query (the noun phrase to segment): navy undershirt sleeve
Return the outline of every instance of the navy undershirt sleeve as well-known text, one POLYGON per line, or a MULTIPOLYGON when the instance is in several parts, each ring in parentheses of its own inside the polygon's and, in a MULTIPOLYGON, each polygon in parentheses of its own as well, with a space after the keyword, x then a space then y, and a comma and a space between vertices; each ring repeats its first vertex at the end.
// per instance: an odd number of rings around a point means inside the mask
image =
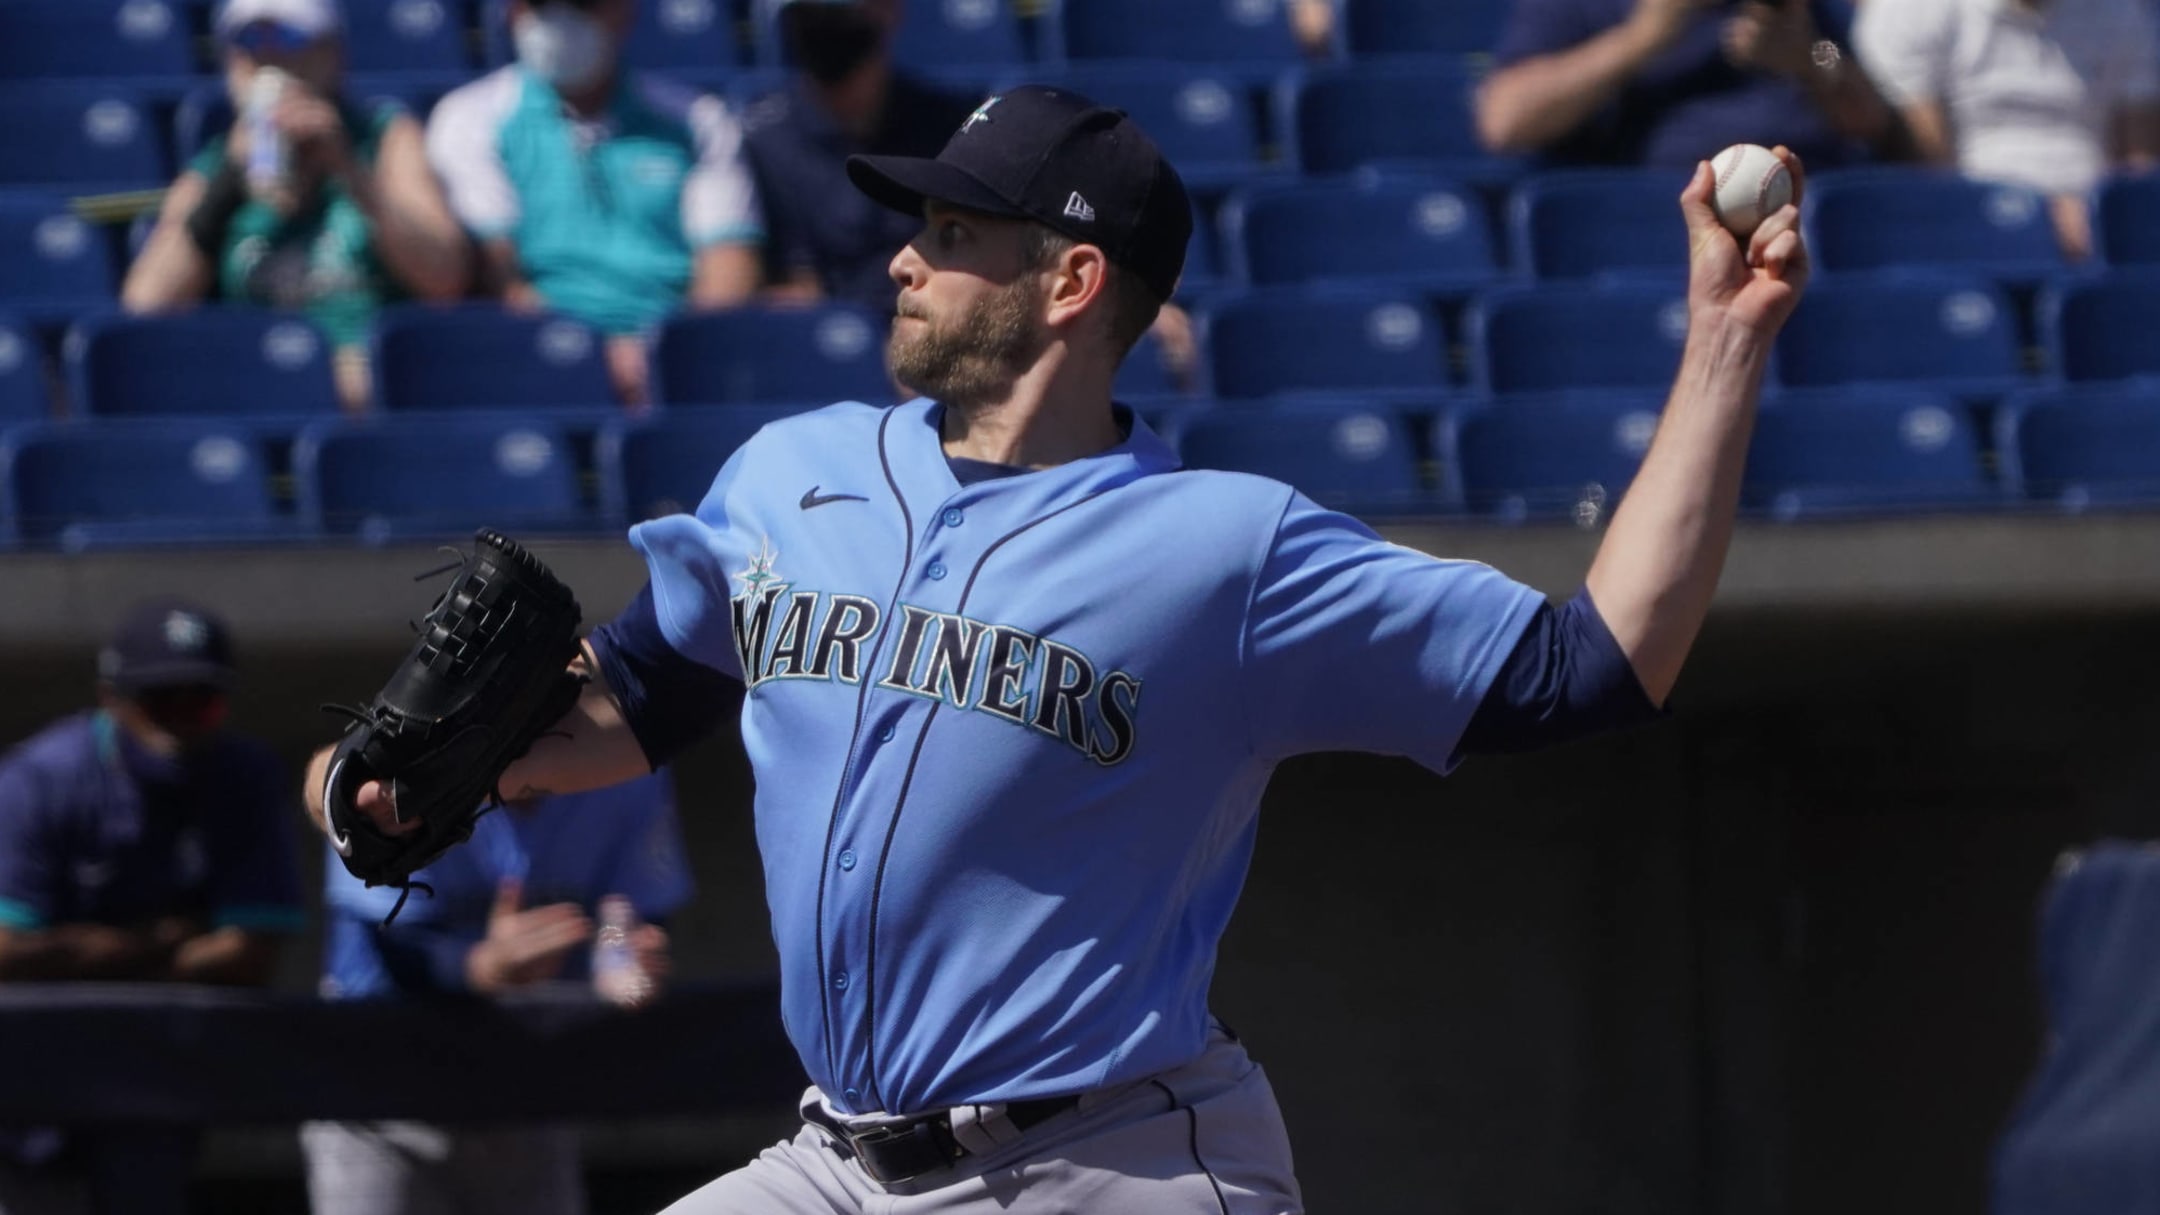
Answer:
POLYGON ((683 656, 668 643, 659 624, 649 583, 617 618, 596 628, 589 637, 600 670, 651 767, 658 769, 725 722, 735 719, 745 694, 742 684, 729 676, 683 656))
POLYGON ((1548 604, 1539 609, 1476 710, 1458 745, 1459 754, 1499 754, 1528 750, 1658 719, 1663 712, 1650 700, 1585 588, 1557 610, 1548 604))

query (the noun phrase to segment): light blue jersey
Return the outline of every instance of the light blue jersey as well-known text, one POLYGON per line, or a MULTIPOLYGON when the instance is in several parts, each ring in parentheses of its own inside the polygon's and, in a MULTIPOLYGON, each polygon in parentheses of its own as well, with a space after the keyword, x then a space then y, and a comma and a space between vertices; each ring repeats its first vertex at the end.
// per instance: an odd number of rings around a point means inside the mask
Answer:
POLYGON ((691 281, 694 253, 713 244, 762 242, 763 224, 737 124, 720 100, 633 72, 620 83, 604 117, 586 121, 569 114, 555 91, 520 67, 510 66, 452 92, 437 107, 428 124, 428 156, 460 221, 480 240, 506 238, 515 246, 522 271, 550 306, 614 334, 648 328, 679 305, 691 281))
POLYGON ((630 537, 648 560, 660 629, 677 653, 749 684, 741 725, 757 783, 756 824, 782 968, 784 1023, 812 1079, 843 1112, 913 1113, 947 1106, 1067 1094, 1147 1076, 1197 1058, 1208 1040, 1207 996, 1218 944, 1251 859, 1259 799, 1277 762, 1302 752, 1356 749, 1409 756, 1439 771, 1542 597, 1481 564, 1438 560, 1391 544, 1275 482, 1239 474, 1180 470, 1175 453, 1136 419, 1117 449, 1054 468, 960 485, 940 447, 938 405, 921 400, 890 410, 843 404, 768 426, 729 461, 696 513, 642 523, 630 537))
MULTIPOLYGON (((326 847, 325 878, 326 932, 323 995, 343 999, 379 997, 417 989, 455 988, 462 983, 462 954, 483 937, 499 885, 508 878, 521 882, 524 907, 575 902, 592 915, 601 897, 625 894, 645 920, 667 917, 688 902, 694 890, 674 808, 672 778, 665 771, 595 792, 547 798, 530 809, 503 808, 480 817, 470 840, 412 875, 435 893, 414 893, 391 927, 382 926, 401 892, 389 887, 366 888, 326 847)), ((562 977, 578 981, 590 974, 582 951, 568 962, 562 977)))

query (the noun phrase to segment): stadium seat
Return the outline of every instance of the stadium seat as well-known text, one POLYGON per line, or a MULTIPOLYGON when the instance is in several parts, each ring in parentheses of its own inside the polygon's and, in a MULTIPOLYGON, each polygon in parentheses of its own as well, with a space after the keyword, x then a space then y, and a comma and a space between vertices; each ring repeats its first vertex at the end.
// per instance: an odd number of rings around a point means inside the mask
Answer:
POLYGON ((205 415, 297 416, 335 412, 338 408, 331 349, 319 330, 299 317, 246 309, 209 307, 171 316, 100 315, 77 323, 62 345, 74 406, 98 416, 205 415))
POLYGON ((1447 343, 1438 315, 1415 296, 1399 293, 1313 289, 1278 289, 1225 299, 1210 308, 1204 316, 1202 348, 1210 361, 1212 391, 1222 398, 1252 398, 1303 390, 1433 390, 1447 386, 1447 343))
POLYGON ((1471 110, 1472 77, 1457 58, 1391 60, 1289 74, 1277 87, 1274 98, 1277 133, 1289 161, 1309 174, 1339 173, 1376 163, 1422 162, 1442 172, 1489 159, 1476 138, 1471 110))
POLYGON ((2054 504, 2067 511, 2120 506, 2160 504, 2160 389, 2146 382, 2099 387, 2049 390, 2013 397, 1998 416, 1997 445, 2007 478, 2027 499, 2054 504))
POLYGON ((2003 494, 1985 478, 1980 431, 1971 414, 1953 395, 1880 385, 1781 395, 1760 411, 1750 449, 1743 494, 1745 506, 1783 520, 1862 513, 1909 512, 1964 509, 2001 502, 2003 494))
MULTIPOLYGON (((704 85, 727 74, 741 61, 730 0, 643 0, 637 6, 633 25, 623 52, 626 61, 636 67, 655 70, 704 85)), ((497 67, 516 61, 507 23, 508 0, 481 0, 481 25, 486 64, 497 67)))
POLYGON ((1507 0, 1348 0, 1345 20, 1348 48, 1353 55, 1424 54, 1466 55, 1491 51, 1496 46, 1509 8, 1507 0))
POLYGON ((276 511, 260 436, 248 427, 208 420, 163 420, 148 422, 50 424, 20 428, 0 437, 0 484, 10 485, 16 528, 24 542, 59 545, 71 550, 129 544, 254 541, 295 534, 295 526, 276 511))
POLYGON ((11 81, 50 78, 125 78, 147 83, 186 77, 195 71, 187 3, 182 0, 8 0, 0 5, 0 80, 11 81))
POLYGON ((39 346, 34 331, 12 318, 0 314, 0 426, 46 418, 50 413, 39 346))
POLYGON ((578 472, 567 437, 549 421, 510 413, 483 413, 322 422, 303 429, 293 447, 293 465, 302 517, 327 532, 377 543, 404 538, 467 535, 481 525, 526 532, 570 532, 588 529, 593 522, 580 501, 578 472))
POLYGON ((1535 394, 1584 389, 1663 388, 1670 384, 1688 331, 1684 288, 1633 284, 1595 287, 1557 286, 1503 290, 1486 295, 1469 309, 1467 337, 1474 385, 1492 394, 1535 394))
POLYGON ((1113 387, 1114 395, 1119 401, 1139 407, 1152 407, 1184 395, 1164 357, 1164 352, 1158 338, 1151 332, 1142 336, 1121 365, 1113 387))
POLYGON ((601 429, 595 451, 604 517, 614 524, 631 524, 668 514, 694 512, 728 457, 763 426, 797 411, 783 407, 744 407, 730 409, 664 413, 643 420, 614 419, 601 429))
POLYGON ((1430 513, 1435 505, 1420 483, 1418 458, 1413 439, 1401 416, 1389 409, 1345 401, 1282 403, 1196 413, 1177 426, 1176 442, 1182 458, 1189 467, 1247 472, 1283 481, 1326 507, 1366 515, 1430 513))
POLYGON ((1262 163, 1262 141, 1254 90, 1233 73, 1199 69, 1184 63, 1082 63, 1013 75, 1001 81, 1002 88, 1028 82, 1061 85, 1103 104, 1125 110, 1158 144, 1190 189, 1208 194, 1276 171, 1262 163))
POLYGON ((2117 266, 2160 264, 2160 179, 2148 177, 2111 179, 2098 191, 2096 237, 2100 252, 2106 261, 2117 266))
POLYGON ((2160 268, 2140 268, 2090 280, 2077 280, 2054 285, 2042 294, 2037 310, 2040 333, 2054 374, 2071 381, 2110 380, 2160 374, 2160 343, 2154 340, 2153 318, 2160 315, 2160 268))
POLYGON ((345 6, 345 50, 348 69, 355 72, 469 71, 470 67, 465 40, 467 17, 464 0, 367 0, 345 6))
POLYGON ((1842 175, 1830 175, 1809 184, 1807 208, 1811 243, 1820 268, 1830 272, 1861 271, 1910 266, 1944 266, 2010 280, 2034 279, 2065 268, 2042 196, 2018 187, 1979 183, 1934 172, 1870 170, 1842 175))
POLYGON ((1514 265, 1538 279, 1579 279, 1617 273, 1662 272, 1684 275, 1687 268, 1687 236, 1671 174, 1613 171, 1557 173, 1530 178, 1515 189, 1508 208, 1509 239, 1514 265))
POLYGON ((884 366, 882 320, 863 308, 829 304, 815 308, 743 309, 676 316, 664 324, 652 352, 654 398, 669 405, 752 404, 825 404, 850 399, 873 403, 891 401, 895 395, 884 366))
POLYGON ((130 88, 82 81, 20 87, 0 86, 0 107, 8 116, 0 128, 0 187, 31 186, 64 187, 72 194, 156 188, 167 185, 170 173, 162 131, 144 97, 130 88))
POLYGON ((512 313, 487 304, 446 308, 412 306, 385 311, 377 322, 374 341, 377 400, 389 410, 454 410, 472 408, 533 408, 602 406, 614 401, 602 336, 583 323, 566 317, 512 313))
POLYGON ((39 323, 61 321, 86 311, 109 306, 115 296, 110 252, 104 233, 73 214, 61 196, 31 191, 0 191, 0 309, 39 323))
POLYGON ((1065 0, 1052 24, 1056 51, 1071 59, 1127 59, 1169 61, 1225 67, 1232 64, 1260 70, 1286 67, 1301 62, 1302 56, 1284 0, 1065 0))
POLYGON ((1586 526, 1605 521, 1629 487, 1656 431, 1663 398, 1658 394, 1616 392, 1515 400, 1478 409, 1443 411, 1435 420, 1434 447, 1442 462, 1460 469, 1460 505, 1475 513, 1505 520, 1568 519, 1586 526))
POLYGON ((1926 276, 1828 277, 1814 284, 1779 339, 1778 353, 1779 380, 1787 386, 1804 387, 1875 381, 1925 382, 1955 392, 1984 395, 2017 387, 2021 357, 2012 306, 2000 291, 1981 280, 1926 276))
POLYGON ((906 6, 892 48, 895 61, 912 69, 925 70, 964 66, 994 66, 1025 63, 1029 56, 1017 4, 1012 0, 931 0, 906 6))
POLYGON ((1499 273, 1483 202, 1472 191, 1450 184, 1368 176, 1258 188, 1232 196, 1221 211, 1223 233, 1236 276, 1255 285, 1343 280, 1379 283, 1438 294, 1464 291, 1487 284, 1499 273))

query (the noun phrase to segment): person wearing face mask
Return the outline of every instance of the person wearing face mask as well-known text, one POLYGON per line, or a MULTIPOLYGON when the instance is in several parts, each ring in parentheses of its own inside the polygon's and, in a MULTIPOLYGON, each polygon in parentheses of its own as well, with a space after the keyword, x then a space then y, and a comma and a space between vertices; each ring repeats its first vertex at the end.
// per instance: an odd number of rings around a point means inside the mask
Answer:
POLYGON ((428 130, 428 156, 446 187, 453 212, 480 245, 482 289, 514 308, 557 311, 592 324, 608 336, 609 365, 617 392, 628 406, 646 404, 646 334, 678 307, 715 308, 746 303, 759 288, 764 221, 752 177, 742 161, 740 129, 721 101, 628 69, 619 60, 637 0, 512 0, 508 16, 517 62, 450 93, 435 109, 428 130))
POLYGON ((242 120, 209 140, 168 192, 156 227, 128 274, 121 301, 132 312, 176 311, 211 299, 304 312, 336 346, 340 395, 348 408, 364 408, 370 396, 366 349, 370 325, 381 306, 402 300, 455 300, 470 282, 470 250, 426 162, 421 124, 396 105, 361 106, 343 97, 342 14, 335 0, 226 0, 215 19, 229 95, 242 120))
MULTIPOLYGON (((214 615, 181 599, 157 598, 135 604, 98 658, 98 708, 64 718, 0 756, 0 983, 100 980, 263 986, 270 982, 283 942, 305 926, 289 773, 264 744, 224 729, 235 669, 229 631, 214 615)), ((0 1210, 12 1215, 97 1209, 158 1215, 179 1209, 193 1144, 184 1137, 18 1128, 0 1130, 0 1210)))
MULTIPOLYGON (((851 155, 934 156, 983 99, 942 90, 915 77, 891 56, 892 35, 906 15, 901 0, 758 0, 760 15, 778 30, 792 73, 787 86, 754 102, 745 112, 746 148, 769 219, 764 265, 768 297, 778 302, 845 301, 890 314, 895 297, 888 271, 892 250, 913 238, 920 221, 877 206, 852 188, 845 165, 851 155)), ((1190 318, 1175 305, 1165 305, 1153 330, 1173 379, 1190 380, 1197 354, 1190 318)))

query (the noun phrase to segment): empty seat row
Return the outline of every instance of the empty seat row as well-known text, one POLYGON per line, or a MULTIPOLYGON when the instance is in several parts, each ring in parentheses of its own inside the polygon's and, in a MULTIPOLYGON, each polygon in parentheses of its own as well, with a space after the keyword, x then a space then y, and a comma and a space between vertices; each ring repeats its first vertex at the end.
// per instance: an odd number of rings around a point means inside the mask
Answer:
MULTIPOLYGON (((772 407, 576 422, 542 414, 432 415, 309 423, 290 442, 293 502, 280 502, 272 473, 281 432, 233 421, 183 420, 31 425, 0 433, 0 535, 15 543, 76 549, 163 543, 249 543, 336 535, 377 542, 457 534, 483 524, 527 532, 584 532, 695 508, 724 459, 762 426, 795 411, 772 407), (594 428, 598 495, 588 497, 574 437, 594 428)), ((1657 430, 1660 399, 1635 393, 1495 405, 1440 400, 1426 413, 1359 398, 1311 398, 1245 408, 1192 409, 1166 427, 1190 466, 1252 472, 1285 480, 1328 505, 1371 516, 1465 513, 1502 520, 1561 519, 1598 523, 1620 502, 1657 430)), ((1950 396, 1904 389, 1785 396, 1762 410, 1746 471, 1745 506, 1778 519, 2001 507, 2020 500, 2071 510, 2160 502, 2160 392, 2149 388, 2023 395, 2001 410, 1990 434, 1974 413, 1950 396)))

